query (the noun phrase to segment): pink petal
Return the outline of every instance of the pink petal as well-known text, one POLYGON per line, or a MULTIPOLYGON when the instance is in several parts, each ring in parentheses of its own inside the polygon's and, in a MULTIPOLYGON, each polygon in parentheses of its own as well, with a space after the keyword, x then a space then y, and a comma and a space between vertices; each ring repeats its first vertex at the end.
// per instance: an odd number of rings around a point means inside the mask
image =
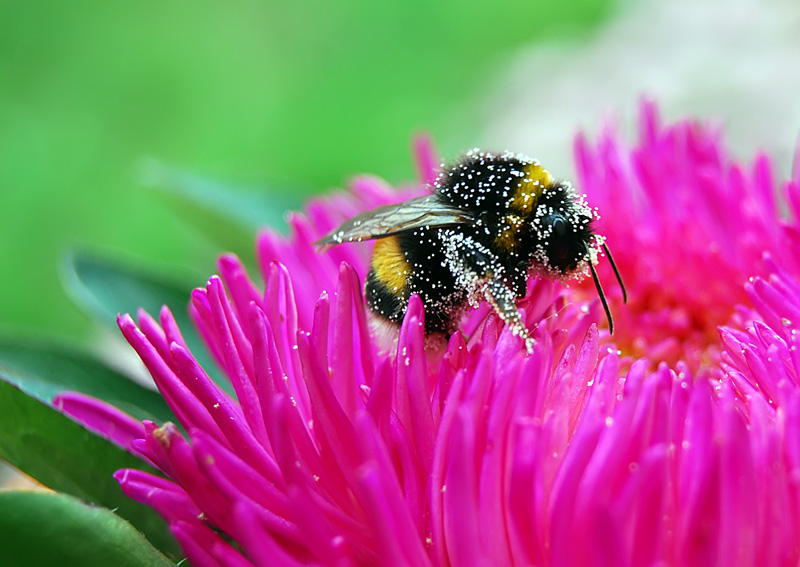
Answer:
POLYGON ((145 433, 142 423, 113 406, 107 403, 87 395, 76 392, 63 392, 53 397, 53 406, 91 430, 134 453, 133 441, 137 439, 144 439, 145 433))

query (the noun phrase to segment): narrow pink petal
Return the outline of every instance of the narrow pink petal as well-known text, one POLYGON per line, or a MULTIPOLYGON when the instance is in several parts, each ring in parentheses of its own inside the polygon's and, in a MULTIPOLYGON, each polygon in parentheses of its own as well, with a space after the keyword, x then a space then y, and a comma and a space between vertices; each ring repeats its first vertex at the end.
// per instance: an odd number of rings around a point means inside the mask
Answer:
POLYGON ((489 556, 492 563, 506 565, 512 562, 507 520, 508 516, 508 494, 511 472, 510 468, 515 448, 510 438, 510 429, 513 422, 507 418, 512 414, 513 403, 518 391, 519 376, 523 363, 521 351, 517 349, 517 356, 512 358, 499 358, 496 363, 501 367, 495 373, 502 378, 496 386, 497 390, 491 404, 480 471, 478 507, 476 513, 484 525, 483 535, 486 547, 490 552, 489 556))
POLYGON ((800 552, 796 545, 798 535, 800 531, 798 512, 794 498, 797 494, 797 483, 789 480, 787 464, 782 455, 784 424, 773 408, 761 400, 755 404, 751 404, 752 420, 756 440, 752 446, 757 449, 759 454, 756 458, 756 473, 761 487, 759 503, 759 519, 756 540, 758 548, 756 555, 765 564, 785 564, 793 559, 796 561, 800 552), (774 528, 783 525, 783 530, 774 528))
MULTIPOLYGON (((567 446, 570 442, 570 416, 563 408, 568 407, 570 392, 570 368, 575 355, 575 350, 572 344, 567 350, 545 386, 545 393, 542 397, 540 411, 536 414, 543 422, 545 426, 543 432, 546 437, 546 444, 550 451, 542 451, 547 459, 541 463, 547 481, 546 490, 551 490, 550 481, 554 478, 556 470, 559 466, 567 446)), ((585 417, 580 422, 587 421, 585 417)))
POLYGON ((656 104, 652 100, 642 99, 639 105, 639 126, 640 144, 644 147, 652 147, 657 146, 661 129, 658 109, 656 104))
MULTIPOLYGON (((595 420, 595 427, 600 423, 604 424, 589 460, 585 463, 580 482, 576 489, 572 511, 574 518, 575 537, 591 542, 589 546, 575 549, 572 560, 579 563, 591 560, 592 546, 601 546, 605 557, 609 557, 610 550, 597 541, 597 527, 594 523, 597 518, 606 518, 621 488, 630 474, 630 467, 639 457, 639 444, 634 437, 639 433, 632 425, 638 402, 645 406, 652 406, 653 388, 642 388, 644 394, 650 394, 650 399, 628 393, 617 405, 613 414, 605 417, 603 421, 595 420)), ((589 429, 591 421, 584 420, 581 424, 589 429)), ((567 456, 561 466, 566 466, 567 456)))
POLYGON ((621 488, 614 506, 623 522, 617 522, 618 529, 626 531, 625 536, 631 565, 654 565, 667 562, 666 552, 668 533, 671 529, 666 512, 666 500, 671 496, 669 478, 669 450, 666 444, 656 444, 644 451, 635 463, 629 465, 630 474, 621 488))
POLYGON ((437 379, 433 397, 431 404, 431 409, 434 422, 434 427, 438 430, 444 408, 444 404, 449 394, 449 390, 455 378, 456 372, 466 363, 466 354, 467 348, 462 334, 458 332, 451 336, 446 350, 439 365, 439 374, 437 379))
MULTIPOLYGON (((505 325, 502 329, 496 344, 493 349, 495 356, 498 361, 507 360, 518 356, 525 347, 523 339, 515 334, 513 330, 509 325, 505 325)), ((522 311, 523 316, 526 314, 522 311)))
POLYGON ((351 552, 359 555, 370 554, 373 543, 371 536, 364 526, 362 510, 352 498, 352 485, 347 485, 345 480, 331 467, 322 472, 322 477, 310 474, 297 465, 296 454, 290 445, 291 440, 280 433, 286 430, 286 420, 291 414, 291 406, 283 396, 276 398, 271 435, 276 441, 276 449, 281 459, 281 464, 287 475, 287 480, 297 491, 292 493, 294 502, 293 513, 296 520, 303 528, 306 539, 311 538, 315 540, 309 547, 323 546, 322 554, 329 557, 336 556, 335 562, 340 562, 344 559, 339 556, 344 543, 351 552), (334 530, 329 532, 328 527, 334 530))
MULTIPOLYGON (((652 404, 653 399, 627 395, 620 401, 612 415, 607 416, 604 420, 604 425, 590 459, 586 464, 578 491, 575 506, 576 515, 580 516, 584 508, 597 505, 598 501, 610 501, 612 496, 627 475, 631 457, 637 457, 632 437, 640 432, 633 429, 632 424, 638 401, 642 400, 642 404, 652 404)), ((586 427, 590 425, 587 420, 586 427)))
POLYGON ((454 565, 489 565, 486 546, 482 536, 483 530, 478 521, 478 497, 477 474, 475 468, 476 442, 474 434, 475 420, 468 410, 462 409, 456 413, 451 442, 452 453, 447 469, 443 496, 444 528, 448 556, 454 565))
POLYGON ((585 421, 572 439, 562 461, 553 485, 548 506, 550 559, 553 565, 568 565, 575 564, 575 553, 586 552, 584 548, 574 545, 576 534, 586 534, 588 528, 586 524, 587 518, 577 517, 575 513, 575 503, 584 470, 591 457, 603 428, 601 423, 590 424, 585 421))
POLYGON ((574 428, 576 422, 582 406, 588 385, 591 379, 592 372, 597 365, 599 350, 599 339, 597 329, 595 325, 591 325, 585 336, 572 369, 572 382, 569 394, 569 401, 570 431, 574 428))
POLYGON ((327 336, 329 304, 327 296, 323 295, 318 301, 312 335, 298 335, 298 343, 310 399, 315 410, 314 427, 318 439, 323 445, 322 449, 330 452, 330 456, 345 477, 352 475, 354 467, 358 466, 358 458, 349 441, 357 437, 352 424, 347 418, 331 387, 325 359, 327 336))
POLYGON ((674 374, 665 363, 661 363, 656 372, 646 378, 637 397, 635 410, 631 420, 632 439, 628 457, 632 459, 648 447, 669 441, 669 432, 666 427, 669 414, 668 402, 675 378, 674 374))
POLYGON ((510 472, 508 504, 509 532, 509 539, 514 565, 537 565, 545 563, 544 526, 542 478, 537 456, 537 449, 540 444, 540 425, 529 417, 524 420, 517 420, 513 433, 514 447, 510 472))
POLYGON ((394 411, 392 407, 392 397, 393 375, 392 364, 390 358, 383 358, 376 370, 369 396, 366 406, 366 410, 373 419, 384 438, 388 438, 388 432, 390 414, 394 411))
POLYGON ((161 358, 169 363, 169 344, 166 339, 165 333, 156 320, 144 310, 140 308, 137 312, 138 327, 150 343, 156 350, 161 358))
POLYGON ((178 368, 184 380, 192 385, 198 397, 212 413, 215 425, 211 427, 200 428, 207 432, 214 432, 218 428, 225 437, 213 436, 219 441, 226 440, 252 466, 273 483, 280 486, 280 474, 272 458, 260 442, 256 439, 242 418, 238 407, 208 378, 194 359, 185 351, 177 345, 173 345, 172 352, 178 368))
POLYGON ((213 543, 210 550, 213 557, 222 565, 226 567, 254 567, 254 564, 243 556, 240 552, 227 542, 226 541, 213 543))
POLYGON ((730 379, 733 387, 739 394, 741 396, 749 402, 755 399, 761 399, 761 392, 749 380, 743 373, 729 368, 726 372, 726 377, 730 379))
POLYGON ((207 410, 181 381, 167 362, 163 359, 158 351, 137 327, 130 316, 126 314, 119 317, 118 322, 119 327, 126 339, 137 352, 146 366, 171 409, 185 427, 195 427, 214 428, 207 410))
MULTIPOLYGON (((332 291, 335 287, 336 276, 342 249, 346 250, 351 247, 337 247, 328 254, 315 254, 310 243, 323 235, 308 227, 303 227, 303 222, 295 215, 291 215, 289 219, 293 242, 285 242, 283 237, 266 232, 260 236, 258 244, 259 262, 264 278, 267 282, 265 299, 263 304, 267 310, 273 302, 269 296, 274 293, 283 293, 283 290, 274 289, 271 282, 277 265, 281 270, 292 274, 293 287, 291 293, 296 293, 299 298, 309 298, 295 305, 293 296, 291 300, 291 310, 296 312, 295 321, 288 320, 289 325, 296 323, 300 328, 309 329, 313 313, 313 300, 323 291, 332 291)), ((270 320, 277 332, 279 321, 272 320, 272 316, 269 312, 270 320)), ((293 341, 294 334, 288 335, 293 341)), ((279 303, 274 303, 277 310, 279 303)))
POLYGON ((399 476, 388 448, 382 443, 379 432, 365 412, 361 412, 356 419, 355 426, 364 433, 358 437, 360 452, 368 468, 373 466, 382 486, 382 494, 391 511, 392 530, 396 537, 405 547, 405 554, 410 565, 429 565, 430 561, 423 543, 429 534, 425 532, 423 517, 414 517, 414 511, 407 503, 411 497, 401 489, 399 476))
POLYGON ((278 543, 275 538, 262 522, 259 512, 248 502, 241 501, 234 504, 233 513, 239 542, 247 553, 252 559, 255 565, 262 567, 277 565, 284 567, 303 567, 309 564, 307 553, 300 549, 288 550, 278 543))
POLYGON ((316 560, 323 565, 334 565, 344 558, 340 556, 341 549, 334 545, 337 536, 332 526, 327 522, 323 521, 308 491, 303 487, 296 485, 289 485, 288 494, 294 505, 293 516, 303 535, 303 547, 315 556, 316 560))
MULTIPOLYGON (((279 259, 293 276, 293 280, 298 297, 315 298, 323 291, 333 290, 338 277, 339 266, 330 255, 317 253, 313 244, 321 236, 302 214, 289 214, 288 222, 293 234, 292 254, 283 256, 279 259), (296 277, 303 274, 307 277, 296 277)), ((310 307, 310 300, 299 303, 306 308, 310 307)))
POLYGON ((154 432, 153 436, 163 447, 171 466, 171 475, 186 491, 195 502, 201 504, 204 513, 218 526, 224 530, 230 530, 231 525, 230 512, 231 503, 211 484, 198 465, 191 447, 172 424, 167 424, 154 432))
POLYGON ((225 361, 228 376, 235 387, 241 383, 246 386, 246 380, 253 381, 252 355, 251 346, 232 308, 221 278, 213 275, 209 280, 206 288, 208 304, 215 328, 215 333, 219 341, 219 349, 225 361))
POLYGON ((143 424, 145 431, 145 437, 143 446, 141 440, 134 440, 133 445, 139 453, 143 455, 160 470, 169 476, 172 469, 162 445, 156 440, 153 434, 160 426, 149 420, 144 420, 143 424))
POLYGON ((139 502, 153 507, 169 521, 179 519, 187 519, 196 518, 203 513, 181 487, 172 482, 149 473, 133 469, 123 469, 114 473, 114 478, 118 481, 123 492, 131 498, 139 502))
POLYGON ((482 304, 476 309, 467 313, 461 322, 460 327, 460 332, 462 336, 472 338, 480 335, 485 324, 486 320, 493 311, 492 307, 487 303, 482 304))
POLYGON ((360 355, 360 366, 363 370, 364 384, 370 387, 376 364, 374 358, 374 347, 372 342, 369 324, 367 320, 367 308, 362 292, 363 287, 359 279, 358 274, 352 266, 353 264, 345 263, 340 265, 350 281, 349 285, 355 318, 354 340, 358 341, 360 347, 358 351, 360 355))
POLYGON ((170 353, 177 376, 209 414, 210 420, 203 419, 203 430, 213 435, 222 442, 227 437, 222 428, 227 426, 229 422, 234 420, 241 421, 242 417, 239 408, 233 402, 228 394, 216 385, 187 350, 176 343, 172 343, 170 353))
POLYGON ((791 370, 794 377, 794 384, 800 385, 800 332, 790 332, 787 343, 790 352, 791 362, 791 370))
MULTIPOLYGON (((595 335, 597 333, 596 324, 604 320, 605 315, 601 307, 600 300, 596 299, 589 304, 586 313, 580 312, 580 319, 574 322, 569 322, 566 337, 566 344, 582 344, 593 327, 595 335)), ((596 341, 596 336, 591 340, 596 341)), ((603 334, 608 333, 604 329, 603 334)))
POLYGON ((266 448, 268 447, 261 408, 255 389, 252 348, 233 313, 219 278, 211 278, 208 287, 208 296, 218 336, 222 338, 220 350, 224 356, 228 375, 234 388, 240 408, 252 435, 266 448))
POLYGON ((782 295, 771 285, 757 277, 754 282, 746 287, 753 290, 748 293, 751 299, 759 310, 764 315, 774 315, 770 325, 774 328, 781 328, 782 323, 782 319, 787 319, 791 322, 800 322, 800 310, 787 301, 786 296, 782 295))
POLYGON ((173 490, 179 492, 184 492, 181 488, 172 481, 164 478, 160 476, 136 469, 122 469, 115 472, 113 476, 122 484, 130 483, 143 485, 164 490, 173 490))
POLYGON ((197 456, 197 461, 206 474, 219 489, 225 491, 230 501, 243 497, 251 498, 258 504, 280 516, 286 516, 289 511, 290 504, 286 494, 241 459, 232 451, 201 431, 193 431, 191 436, 194 451, 197 456))
POLYGON ((677 479, 679 483, 679 505, 680 517, 677 523, 676 542, 680 564, 695 566, 718 564, 719 544, 717 537, 719 525, 720 501, 719 485, 720 475, 720 457, 717 445, 713 443, 713 426, 712 421, 714 413, 711 387, 705 380, 695 382, 688 410, 680 460, 681 476, 677 479))
POLYGON ((384 497, 379 475, 372 464, 359 470, 360 503, 364 507, 366 516, 373 519, 368 527, 375 542, 371 547, 377 556, 379 564, 389 564, 393 562, 400 564, 406 564, 406 560, 403 556, 403 548, 401 538, 397 537, 392 524, 393 512, 384 497))
POLYGON ((413 443, 423 470, 430 470, 435 434, 427 381, 428 372, 425 360, 424 333, 424 316, 422 303, 417 295, 410 298, 409 305, 400 332, 398 347, 395 400, 397 414, 400 421, 413 438, 413 443))
MULTIPOLYGON (((398 473, 404 484, 404 491, 408 508, 412 512, 416 525, 420 527, 420 533, 424 528, 426 509, 430 497, 428 493, 430 480, 426 469, 421 466, 419 457, 416 453, 413 443, 408 434, 397 419, 393 419, 393 441, 392 445, 399 454, 397 458, 399 462, 398 473)), ((434 492, 433 497, 438 498, 438 494, 434 492)), ((442 476, 446 471, 441 471, 442 476)))
POLYGON ((280 264, 274 264, 269 268, 263 305, 265 313, 270 325, 280 358, 281 366, 296 390, 293 393, 302 413, 307 417, 305 413, 310 407, 306 394, 297 383, 302 378, 302 368, 297 350, 297 333, 300 328, 309 329, 311 324, 311 313, 305 322, 301 320, 296 304, 292 282, 285 267, 280 264))
POLYGON ((175 320, 173 315, 168 307, 165 304, 160 311, 160 323, 169 344, 176 343, 188 351, 189 349, 175 320))
POLYGON ((744 352, 745 348, 741 341, 732 333, 730 329, 720 327, 719 332, 722 343, 726 349, 726 353, 730 356, 733 362, 737 368, 743 369, 746 365, 744 357, 744 352))
POLYGON ((720 505, 718 542, 720 546, 719 557, 720 564, 748 566, 757 564, 756 556, 757 540, 757 525, 759 502, 763 500, 761 488, 763 480, 759 481, 756 474, 747 426, 743 418, 733 405, 730 390, 720 404, 720 466, 724 473, 720 475, 720 505))
MULTIPOLYGON (((254 357, 257 386, 268 435, 272 444, 276 441, 270 434, 270 423, 275 419, 273 414, 276 395, 281 394, 293 402, 287 418, 289 430, 285 433, 290 436, 303 463, 312 473, 318 475, 325 470, 309 430, 313 427, 313 420, 304 421, 297 399, 298 395, 294 389, 298 385, 288 379, 282 368, 271 328, 262 310, 255 305, 251 305, 251 332, 254 339, 254 357)), ((335 491, 339 489, 328 485, 327 475, 322 481, 322 485, 335 491)))
MULTIPOLYGON (((166 364, 170 365, 168 353, 168 345, 166 342, 164 333, 156 321, 143 309, 139 308, 137 311, 137 325, 139 332, 145 336, 147 340, 166 364)), ((169 406, 177 403, 174 397, 175 393, 172 388, 163 388, 160 392, 169 406)), ((121 319, 118 313, 117 321, 119 326, 121 319)))
MULTIPOLYGON (((780 271, 770 275, 768 279, 769 284, 783 297, 786 302, 796 309, 800 309, 800 286, 796 280, 792 276, 782 275, 780 271)), ((783 331, 795 324, 790 320, 787 322, 783 317, 780 327, 773 327, 777 331, 783 331)))
MULTIPOLYGON (((373 373, 373 368, 363 366, 362 352, 371 350, 367 326, 358 328, 354 323, 354 313, 357 303, 363 307, 363 301, 360 295, 358 278, 352 268, 346 265, 341 265, 339 273, 339 278, 332 318, 328 348, 330 368, 332 372, 331 379, 332 386, 345 413, 352 419, 356 412, 363 408, 359 394, 359 386, 370 382, 367 377, 373 373)), ((361 322, 363 320, 356 317, 355 321, 361 322)))
POLYGON ((552 361, 548 355, 543 355, 542 351, 537 350, 524 361, 519 377, 512 421, 513 427, 511 434, 512 447, 508 451, 513 455, 509 484, 509 516, 513 521, 514 529, 509 532, 512 551, 517 563, 539 564, 545 561, 547 513, 546 509, 553 477, 562 455, 551 449, 547 432, 551 421, 546 419, 545 394, 552 372, 552 361))
POLYGON ((360 491, 362 495, 361 501, 364 505, 367 517, 373 519, 369 526, 376 539, 376 551, 381 565, 413 565, 423 567, 431 566, 421 547, 419 538, 415 533, 409 538, 403 537, 403 533, 398 534, 395 516, 398 509, 394 508, 387 500, 387 495, 381 473, 371 464, 367 464, 358 471, 360 491))
POLYGON ((476 420, 482 423, 488 409, 492 391, 492 387, 495 376, 494 372, 495 364, 492 350, 477 350, 470 353, 471 357, 465 373, 470 379, 462 401, 473 413, 476 420))
MULTIPOLYGON (((545 413, 546 393, 551 381, 552 369, 553 362, 546 350, 541 351, 535 350, 533 354, 527 357, 524 361, 525 366, 521 372, 520 380, 521 380, 516 401, 515 412, 516 418, 526 421, 536 417, 543 417, 545 413)), ((542 345, 544 350, 550 346, 549 342, 542 345)))
POLYGON ((593 527, 589 531, 586 544, 588 560, 583 564, 600 567, 625 567, 633 565, 627 560, 624 537, 619 530, 620 518, 614 516, 610 507, 599 505, 594 509, 588 523, 593 527))
POLYGON ((479 349, 486 350, 493 350, 505 326, 503 322, 495 312, 491 311, 484 320, 482 326, 475 330, 479 332, 475 332, 470 339, 470 346, 480 344, 479 349))
POLYGON ((347 497, 349 491, 343 477, 333 468, 323 471, 323 477, 318 477, 298 464, 296 449, 291 438, 285 434, 290 417, 291 405, 285 395, 280 395, 275 398, 271 412, 273 416, 269 433, 274 445, 278 462, 285 474, 288 488, 287 489, 292 505, 289 516, 293 522, 298 524, 302 538, 298 540, 306 550, 317 549, 316 554, 330 557, 337 554, 333 544, 336 535, 329 529, 335 525, 349 535, 351 545, 369 547, 369 541, 364 532, 363 525, 346 512, 358 514, 358 510, 347 497), (329 503, 320 492, 322 485, 329 488, 328 494, 339 502, 329 503))
POLYGON ((272 330, 264 313, 254 301, 250 306, 248 312, 248 318, 250 325, 250 333, 253 349, 253 361, 255 376, 255 382, 258 393, 259 400, 262 405, 261 412, 266 421, 269 416, 268 408, 277 392, 285 393, 290 396, 288 388, 288 379, 280 361, 272 330))
MULTIPOLYGON (((248 276, 244 267, 238 257, 233 254, 224 254, 219 258, 217 263, 220 275, 234 303, 238 320, 245 321, 250 302, 255 302, 259 303, 263 298, 263 294, 253 283, 248 276)), ((247 332, 246 328, 242 330, 247 332)))
POLYGON ((212 530, 198 521, 177 521, 170 524, 170 528, 173 534, 177 539, 191 564, 200 567, 227 567, 215 558, 212 549, 215 545, 228 545, 212 530))
POLYGON ((456 420, 463 388, 463 374, 459 373, 455 377, 451 386, 444 408, 434 450, 434 459, 431 469, 431 502, 430 506, 431 514, 432 547, 440 565, 446 565, 451 564, 446 543, 445 508, 446 477, 452 454, 453 445, 451 439, 455 434, 452 430, 461 423, 456 420))
POLYGON ((87 395, 76 392, 62 392, 54 397, 52 404, 56 408, 88 428, 129 451, 135 451, 132 444, 135 439, 144 439, 145 431, 142 423, 112 405, 87 395))
POLYGON ((767 395, 769 399, 774 399, 775 394, 774 385, 771 381, 767 372, 767 368, 764 360, 755 349, 749 348, 744 351, 745 361, 752 375, 765 378, 760 380, 758 385, 760 390, 767 395))
POLYGON ((223 354, 219 351, 218 346, 219 342, 215 332, 210 306, 205 288, 197 288, 192 291, 189 312, 195 325, 202 337, 205 345, 209 350, 218 366, 223 369, 225 368, 225 363, 223 354))

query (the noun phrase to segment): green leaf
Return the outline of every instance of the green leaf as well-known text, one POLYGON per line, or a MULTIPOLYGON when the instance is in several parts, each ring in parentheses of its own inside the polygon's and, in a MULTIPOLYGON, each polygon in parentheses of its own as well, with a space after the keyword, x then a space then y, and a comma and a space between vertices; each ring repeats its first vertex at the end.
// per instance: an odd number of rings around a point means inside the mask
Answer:
POLYGON ((167 567, 175 565, 150 545, 144 537, 127 522, 107 509, 87 505, 74 498, 65 495, 48 492, 28 491, 0 492, 0 547, 3 565, 9 567, 23 566, 56 565, 63 567, 109 566, 124 567, 167 567))
POLYGON ((247 189, 228 185, 199 176, 152 159, 145 162, 142 168, 144 182, 174 203, 181 213, 200 227, 205 235, 210 235, 225 248, 238 251, 251 250, 254 234, 259 227, 268 226, 284 231, 286 227, 285 217, 286 211, 299 209, 302 204, 301 196, 311 193, 308 188, 290 187, 288 183, 282 183, 281 190, 247 189))
POLYGON ((57 393, 65 391, 77 391, 100 399, 110 403, 138 419, 150 419, 160 424, 168 421, 174 421, 175 417, 159 393, 145 388, 107 366, 87 353, 64 346, 38 344, 28 340, 0 336, 0 370, 7 379, 27 393, 49 404, 57 393))
MULTIPOLYGON (((130 267, 118 262, 78 252, 74 252, 67 257, 66 285, 76 301, 101 321, 116 328, 116 314, 121 313, 135 314, 140 307, 157 318, 162 305, 168 305, 192 354, 212 378, 218 377, 217 367, 204 345, 189 316, 187 307, 192 286, 178 282, 142 269, 130 267)), ((233 394, 232 387, 227 379, 214 380, 229 393, 233 394)))
POLYGON ((143 462, 109 441, 94 434, 49 406, 28 395, 15 386, 0 371, 0 458, 53 489, 114 510, 144 534, 152 544, 170 556, 177 553, 177 545, 167 528, 165 521, 152 509, 125 496, 112 475, 116 470, 127 468, 149 469, 143 462))

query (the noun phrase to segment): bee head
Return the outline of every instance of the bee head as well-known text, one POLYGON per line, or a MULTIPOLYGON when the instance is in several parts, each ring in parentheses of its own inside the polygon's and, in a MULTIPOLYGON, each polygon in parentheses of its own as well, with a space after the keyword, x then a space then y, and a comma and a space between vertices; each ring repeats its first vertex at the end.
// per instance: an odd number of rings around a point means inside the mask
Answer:
POLYGON ((559 182, 542 192, 542 199, 534 215, 533 224, 538 241, 534 254, 535 261, 555 275, 571 277, 588 270, 591 275, 608 321, 610 334, 613 334, 614 326, 609 307, 594 265, 601 249, 605 252, 622 291, 623 301, 627 302, 627 294, 620 274, 602 237, 596 237, 592 227, 592 221, 596 218, 595 214, 582 198, 578 196, 568 182, 559 182))
POLYGON ((543 259, 550 268, 565 276, 585 267, 585 262, 590 261, 590 244, 594 238, 590 226, 591 217, 577 214, 572 210, 572 214, 565 214, 561 212, 548 212, 539 219, 538 233, 543 236, 541 242, 543 259))

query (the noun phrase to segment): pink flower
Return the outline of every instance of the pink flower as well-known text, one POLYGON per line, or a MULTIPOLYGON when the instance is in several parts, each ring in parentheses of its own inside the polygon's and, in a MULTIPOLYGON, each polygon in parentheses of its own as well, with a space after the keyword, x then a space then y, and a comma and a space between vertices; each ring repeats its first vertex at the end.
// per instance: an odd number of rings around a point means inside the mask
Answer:
MULTIPOLYGON (((797 249, 797 186, 788 182, 783 189, 795 215, 787 227, 778 218, 778 196, 769 159, 760 154, 751 169, 732 162, 721 142, 721 135, 697 123, 684 122, 668 128, 659 127, 654 108, 645 105, 642 114, 639 145, 631 151, 621 146, 611 131, 606 131, 594 148, 580 135, 576 141, 577 183, 601 211, 600 232, 607 236, 618 265, 631 289, 629 308, 613 307, 620 333, 614 337, 624 351, 636 357, 647 356, 652 362, 685 360, 691 368, 705 372, 719 366, 721 345, 716 328, 729 323, 740 328, 755 314, 736 310, 749 303, 744 285, 752 276, 768 274, 761 257, 768 250, 784 258, 788 267, 798 273, 797 257, 784 252, 797 249)), ((606 264, 598 267, 606 279, 611 275, 606 264)))
MULTIPOLYGON (((265 288, 252 282, 235 256, 222 257, 218 276, 193 294, 190 310, 211 351, 236 390, 236 401, 214 384, 190 354, 168 309, 157 322, 144 313, 118 318, 122 332, 144 361, 187 435, 173 425, 139 424, 118 411, 75 394, 62 397, 64 410, 132 450, 164 472, 168 479, 130 469, 116 473, 126 494, 159 510, 195 566, 304 565, 550 565, 796 565, 800 559, 800 277, 800 192, 795 181, 783 186, 791 217, 781 222, 769 159, 759 156, 752 171, 728 163, 718 135, 695 123, 659 127, 653 106, 644 105, 640 145, 628 151, 607 131, 595 147, 577 139, 578 183, 602 215, 599 233, 606 235, 632 299, 627 307, 613 286, 606 286, 618 331, 611 337, 590 283, 568 287, 548 281, 532 281, 522 307, 538 344, 531 355, 486 307, 473 313, 443 352, 425 352, 422 302, 412 297, 395 351, 381 352, 370 335, 361 291, 370 245, 343 245, 318 255, 311 243, 350 215, 424 190, 414 186, 400 195, 372 177, 357 180, 351 193, 316 201, 292 219, 293 235, 287 240, 267 231, 258 238, 258 251, 265 288)), ((431 176, 431 154, 421 151, 421 178, 431 176)), ((614 282, 610 268, 601 261, 601 280, 614 282)))

